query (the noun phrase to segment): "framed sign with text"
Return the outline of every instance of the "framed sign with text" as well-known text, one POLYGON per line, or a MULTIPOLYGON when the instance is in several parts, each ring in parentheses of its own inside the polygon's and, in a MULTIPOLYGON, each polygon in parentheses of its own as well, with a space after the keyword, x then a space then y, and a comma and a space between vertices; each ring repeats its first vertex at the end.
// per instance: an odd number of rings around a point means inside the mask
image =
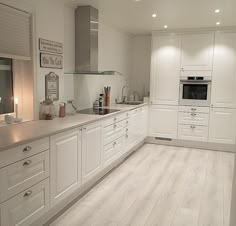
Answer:
POLYGON ((58 54, 63 54, 63 44, 61 43, 48 40, 40 38, 39 41, 39 50, 45 52, 53 53, 58 54))
POLYGON ((51 72, 45 76, 45 99, 47 100, 49 99, 55 101, 59 100, 59 76, 53 72, 51 72))
POLYGON ((40 67, 44 68, 48 68, 61 69, 63 68, 63 56, 59 55, 50 54, 44 53, 40 53, 40 67))

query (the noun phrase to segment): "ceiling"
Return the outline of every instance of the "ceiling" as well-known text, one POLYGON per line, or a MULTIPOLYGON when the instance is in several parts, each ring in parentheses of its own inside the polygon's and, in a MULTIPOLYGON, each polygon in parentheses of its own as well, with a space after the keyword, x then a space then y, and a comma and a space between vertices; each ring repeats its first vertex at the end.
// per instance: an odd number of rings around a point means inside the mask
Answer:
POLYGON ((153 30, 159 30, 164 29, 164 25, 168 25, 168 29, 196 28, 209 27, 217 27, 216 22, 220 21, 222 24, 217 26, 236 26, 236 18, 235 14, 236 8, 236 0, 67 0, 72 1, 77 5, 91 5, 99 9, 100 20, 130 33, 137 34, 144 34, 149 33, 153 30), (152 18, 153 13, 157 14, 157 18, 152 18), (219 13, 214 12, 215 9, 220 9, 219 13))

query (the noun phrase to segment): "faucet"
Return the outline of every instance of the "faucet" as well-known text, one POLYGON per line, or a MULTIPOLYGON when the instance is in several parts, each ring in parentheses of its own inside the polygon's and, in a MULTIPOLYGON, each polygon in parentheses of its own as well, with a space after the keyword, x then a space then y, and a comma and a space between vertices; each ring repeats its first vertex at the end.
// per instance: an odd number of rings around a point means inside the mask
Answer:
POLYGON ((128 90, 128 86, 126 85, 125 84, 122 88, 122 102, 125 103, 126 97, 125 95, 124 97, 124 91, 126 87, 128 90))

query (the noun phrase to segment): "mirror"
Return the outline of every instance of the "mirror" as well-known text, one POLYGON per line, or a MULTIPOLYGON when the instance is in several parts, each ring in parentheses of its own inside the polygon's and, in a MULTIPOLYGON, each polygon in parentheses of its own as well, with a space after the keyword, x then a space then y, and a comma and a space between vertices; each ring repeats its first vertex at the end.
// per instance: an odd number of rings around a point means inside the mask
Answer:
POLYGON ((14 112, 14 104, 13 85, 13 76, 12 63, 12 59, 5 58, 1 58, 0 56, 0 114, 3 114, 10 113, 14 112))

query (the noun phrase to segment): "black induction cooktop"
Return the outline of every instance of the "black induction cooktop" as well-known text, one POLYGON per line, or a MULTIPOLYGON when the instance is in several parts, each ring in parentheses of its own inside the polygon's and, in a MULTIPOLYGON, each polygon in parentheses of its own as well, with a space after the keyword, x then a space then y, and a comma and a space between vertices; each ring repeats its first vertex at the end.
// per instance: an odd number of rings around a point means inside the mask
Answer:
POLYGON ((82 114, 98 115, 105 115, 120 111, 121 110, 112 109, 96 108, 87 108, 89 109, 85 109, 77 111, 77 113, 82 114))

